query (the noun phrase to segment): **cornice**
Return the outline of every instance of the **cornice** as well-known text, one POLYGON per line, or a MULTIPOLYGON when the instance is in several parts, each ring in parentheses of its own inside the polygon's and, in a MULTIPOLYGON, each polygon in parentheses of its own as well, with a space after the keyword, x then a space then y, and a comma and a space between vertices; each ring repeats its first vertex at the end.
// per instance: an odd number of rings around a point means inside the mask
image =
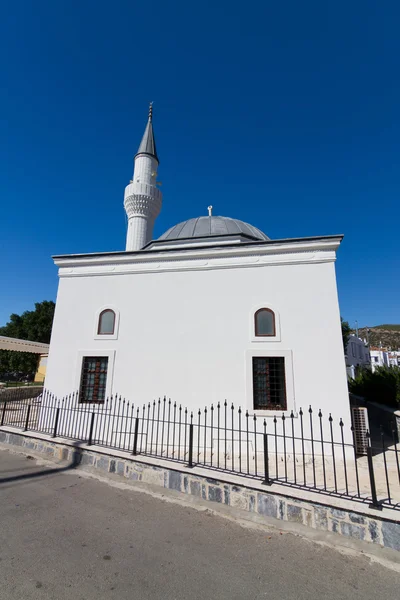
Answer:
POLYGON ((115 253, 54 257, 55 264, 59 267, 59 277, 144 273, 195 270, 206 270, 232 268, 258 267, 332 262, 336 261, 336 251, 342 238, 338 237, 298 242, 283 242, 270 245, 258 245, 252 244, 248 246, 222 247, 171 250, 167 253, 159 252, 115 253))

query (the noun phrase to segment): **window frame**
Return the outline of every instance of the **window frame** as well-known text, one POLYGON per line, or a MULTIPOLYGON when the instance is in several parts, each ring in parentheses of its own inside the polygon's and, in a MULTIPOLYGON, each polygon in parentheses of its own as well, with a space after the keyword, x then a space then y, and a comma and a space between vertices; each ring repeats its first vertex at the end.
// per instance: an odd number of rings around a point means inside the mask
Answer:
MULTIPOLYGON (((82 356, 81 370, 80 383, 78 395, 78 403, 87 405, 88 404, 92 404, 101 405, 105 403, 107 396, 107 381, 109 373, 109 356, 82 356), (97 396, 93 399, 89 400, 83 399, 84 391, 85 362, 86 361, 99 361, 106 360, 107 362, 107 367, 105 377, 105 382, 104 386, 101 386, 104 391, 104 397, 101 399, 99 399, 98 394, 100 386, 98 381, 96 385, 96 379, 93 385, 93 393, 97 388, 97 396)), ((85 388, 89 387, 86 383, 85 388)))
POLYGON ((98 340, 114 340, 118 339, 120 318, 120 313, 117 307, 111 304, 107 304, 102 306, 97 309, 94 315, 93 330, 93 339, 98 340), (114 313, 114 332, 111 334, 103 334, 99 333, 100 318, 103 313, 109 310, 114 313))
POLYGON ((251 306, 248 315, 249 338, 252 343, 263 345, 281 341, 281 333, 280 316, 279 312, 275 306, 267 300, 262 300, 251 306), (256 335, 256 316, 260 310, 267 310, 273 313, 274 319, 274 335, 270 334, 266 335, 256 335))
MULTIPOLYGON (((115 359, 116 350, 112 349, 102 349, 92 347, 90 348, 77 351, 75 363, 75 369, 73 374, 72 389, 80 390, 81 376, 82 373, 83 357, 108 357, 108 368, 106 386, 106 392, 105 394, 106 398, 111 396, 113 392, 113 383, 115 359)), ((91 403, 83 403, 88 407, 91 403)), ((94 406, 98 406, 97 402, 94 406)))
POLYGON ((254 314, 254 333, 255 337, 276 337, 276 323, 275 312, 271 309, 266 307, 262 307, 257 310, 254 314), (267 312, 271 314, 272 314, 273 322, 273 333, 267 334, 258 333, 257 318, 258 315, 263 312, 267 312))
POLYGON ((114 335, 115 331, 116 319, 116 314, 114 310, 110 308, 104 308, 100 313, 98 319, 97 335, 102 336, 108 335, 106 336, 114 335), (106 332, 104 333, 100 331, 101 321, 103 315, 108 312, 111 312, 113 315, 113 327, 111 332, 106 332))
MULTIPOLYGON (((252 358, 252 374, 253 394, 252 401, 253 407, 253 411, 268 411, 279 412, 279 413, 287 411, 286 377, 286 362, 285 357, 279 356, 264 356, 260 357, 254 356, 252 358), (264 360, 267 364, 273 360, 279 360, 280 364, 283 365, 283 405, 275 405, 271 404, 265 408, 255 407, 256 399, 255 376, 255 361, 259 360, 264 360)), ((266 373, 264 377, 272 379, 272 375, 266 373)), ((267 370, 273 365, 268 365, 267 370)), ((270 379, 270 385, 272 382, 270 379)))
POLYGON ((298 417, 295 398, 294 378, 293 355, 292 350, 279 349, 275 346, 270 349, 263 345, 262 347, 249 349, 245 351, 246 373, 246 406, 250 414, 263 417, 273 417, 284 414, 288 418, 293 410, 294 417, 298 417), (253 390, 253 357, 283 357, 285 360, 285 376, 286 398, 286 410, 277 409, 254 409, 253 390))

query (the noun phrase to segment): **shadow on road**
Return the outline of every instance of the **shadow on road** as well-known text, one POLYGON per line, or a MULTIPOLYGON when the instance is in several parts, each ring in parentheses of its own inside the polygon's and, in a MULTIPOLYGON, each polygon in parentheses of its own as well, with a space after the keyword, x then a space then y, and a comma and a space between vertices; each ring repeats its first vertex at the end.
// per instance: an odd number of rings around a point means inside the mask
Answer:
POLYGON ((76 442, 73 444, 74 448, 71 462, 65 466, 58 467, 54 468, 45 468, 38 471, 30 472, 18 475, 15 475, 7 477, 2 477, 0 472, 0 485, 2 484, 19 481, 41 477, 45 477, 54 474, 74 469, 80 464, 82 455, 81 442, 76 442))

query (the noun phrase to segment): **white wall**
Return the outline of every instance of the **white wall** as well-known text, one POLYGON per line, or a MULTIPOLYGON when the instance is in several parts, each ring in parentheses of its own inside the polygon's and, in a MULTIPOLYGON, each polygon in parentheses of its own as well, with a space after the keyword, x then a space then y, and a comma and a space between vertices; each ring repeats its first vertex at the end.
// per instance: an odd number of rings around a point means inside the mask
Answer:
MULTIPOLYGON (((353 334, 350 335, 346 350, 345 362, 347 367, 355 367, 370 368, 371 360, 369 350, 366 346, 363 340, 353 334)), ((347 372, 353 379, 358 369, 353 368, 348 368, 347 372)))
POLYGON ((113 373, 109 373, 107 393, 118 393, 140 405, 164 395, 192 410, 225 400, 252 411, 251 355, 285 355, 288 386, 288 410, 308 409, 309 405, 350 423, 349 407, 334 265, 333 261, 300 264, 282 264, 161 272, 151 272, 103 275, 91 275, 82 267, 82 276, 63 276, 60 280, 45 386, 59 396, 69 393, 79 386, 82 355, 109 355, 113 363, 113 373), (277 340, 255 339, 253 333, 253 312, 263 306, 274 308, 279 319, 280 335, 277 340), (95 339, 95 320, 100 308, 110 305, 119 309, 119 329, 117 339, 95 339))

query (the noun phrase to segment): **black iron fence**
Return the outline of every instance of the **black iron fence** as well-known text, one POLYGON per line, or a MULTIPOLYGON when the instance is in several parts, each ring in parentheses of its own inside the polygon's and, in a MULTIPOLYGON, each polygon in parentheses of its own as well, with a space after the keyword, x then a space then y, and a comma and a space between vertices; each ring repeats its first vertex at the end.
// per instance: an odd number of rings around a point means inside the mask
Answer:
POLYGON ((10 426, 80 441, 84 443, 116 449, 136 455, 152 456, 184 463, 190 467, 197 466, 260 480, 268 485, 276 483, 367 503, 377 509, 384 506, 400 510, 400 460, 395 423, 389 438, 381 429, 375 437, 342 420, 312 409, 266 418, 250 413, 225 402, 193 412, 165 398, 138 407, 116 395, 97 405, 79 403, 78 393, 59 399, 45 390, 38 398, 4 402, 0 409, 0 426, 10 426))

